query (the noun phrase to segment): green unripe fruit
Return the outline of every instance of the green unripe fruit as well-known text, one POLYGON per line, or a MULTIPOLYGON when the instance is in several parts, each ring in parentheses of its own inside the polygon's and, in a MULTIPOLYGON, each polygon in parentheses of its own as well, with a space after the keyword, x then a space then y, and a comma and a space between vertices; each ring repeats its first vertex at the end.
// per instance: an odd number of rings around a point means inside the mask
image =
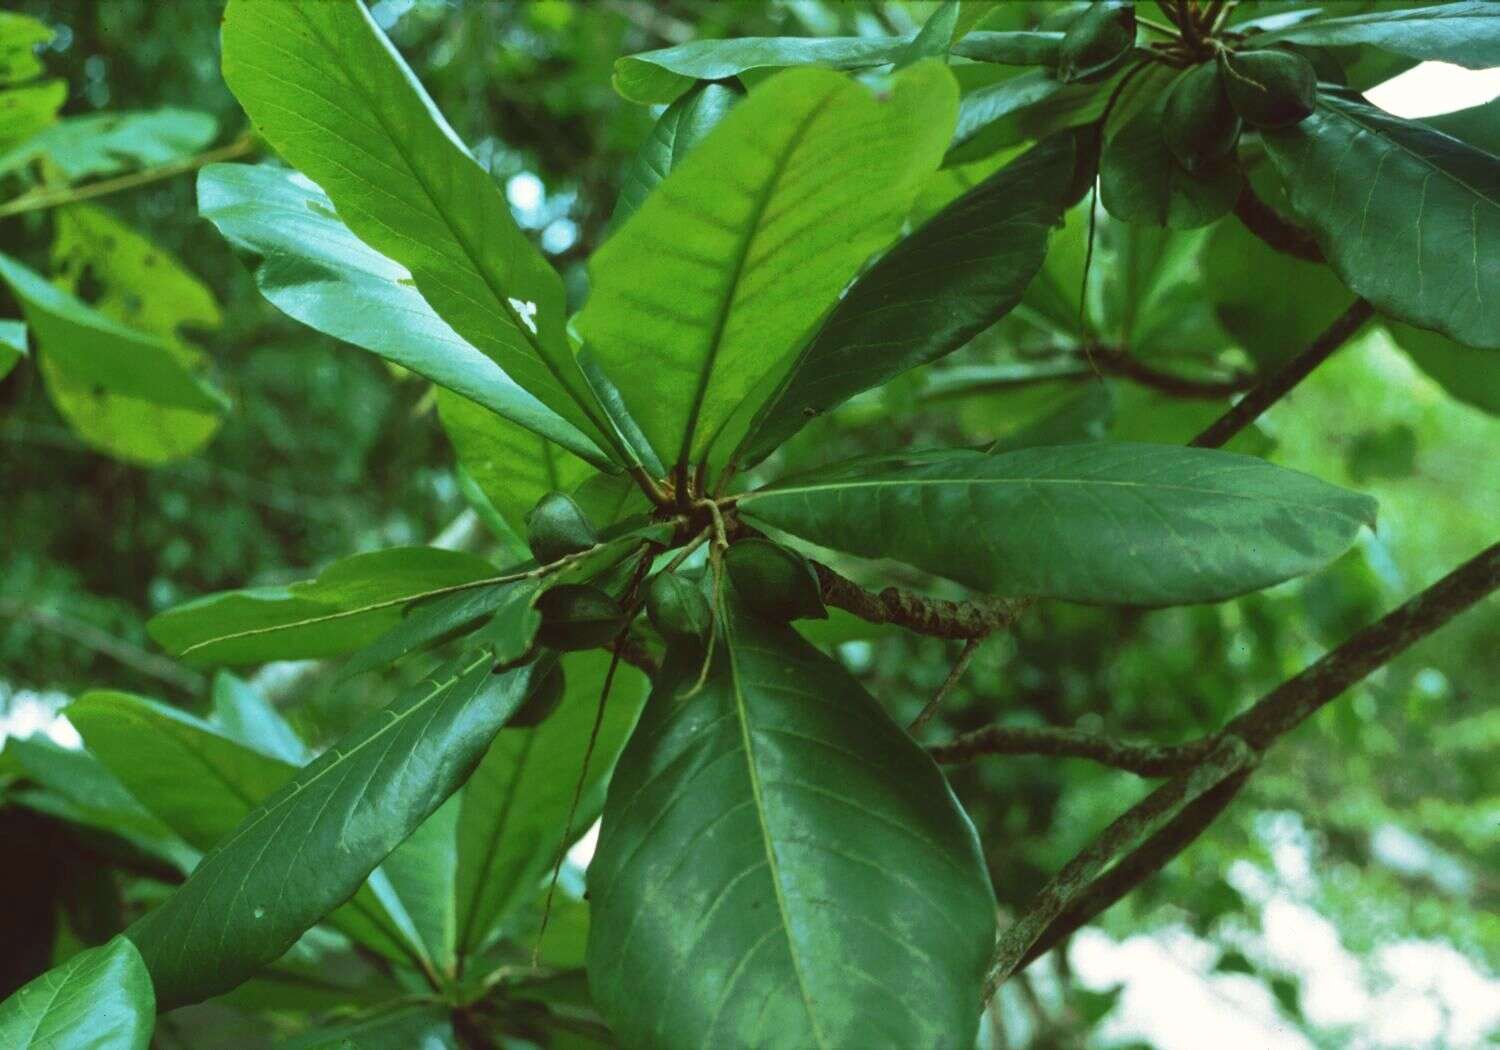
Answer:
POLYGON ((1133 50, 1136 33, 1136 19, 1133 5, 1117 0, 1101 0, 1090 5, 1067 29, 1059 46, 1058 77, 1065 83, 1098 81, 1107 78, 1125 61, 1133 50))
POLYGON ((597 541, 597 536, 587 517, 574 499, 565 493, 553 491, 544 496, 526 516, 528 546, 539 563, 545 565, 594 546, 597 541))
POLYGON ((1205 63, 1185 71, 1173 83, 1165 97, 1162 120, 1162 131, 1165 142, 1180 164, 1190 172, 1196 172, 1228 155, 1233 149, 1242 125, 1224 90, 1219 69, 1213 63, 1205 63))
POLYGON ((1246 122, 1258 128, 1277 129, 1295 125, 1314 112, 1317 92, 1315 69, 1306 58, 1288 51, 1267 49, 1237 52, 1220 52, 1224 88, 1233 107, 1246 122))
POLYGON ((654 627, 668 640, 686 640, 701 641, 707 636, 710 622, 710 609, 700 587, 674 573, 660 572, 648 582, 645 601, 647 614, 654 627))
POLYGON ((624 613, 620 605, 613 597, 596 587, 577 584, 560 584, 543 593, 535 604, 542 619, 536 637, 538 643, 554 650, 571 651, 603 647, 613 641, 625 625, 624 613))
POLYGON ((751 538, 734 543, 725 554, 725 568, 743 604, 756 615, 779 622, 802 618, 827 618, 816 574, 809 563, 798 554, 765 539, 751 538))
POLYGON ((541 723, 557 709, 565 693, 566 683, 565 673, 561 663, 551 659, 545 666, 538 665, 528 694, 520 706, 507 722, 505 728, 532 728, 541 723))

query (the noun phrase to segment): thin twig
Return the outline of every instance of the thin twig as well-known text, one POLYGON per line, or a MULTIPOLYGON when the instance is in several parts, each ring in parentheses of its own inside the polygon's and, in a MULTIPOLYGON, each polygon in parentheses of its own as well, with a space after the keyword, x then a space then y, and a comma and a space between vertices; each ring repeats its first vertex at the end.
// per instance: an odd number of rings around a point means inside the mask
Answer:
POLYGON ((812 565, 817 575, 823 601, 874 624, 896 624, 918 634, 944 638, 963 639, 980 638, 1010 627, 1031 603, 1030 599, 1007 600, 990 598, 967 601, 957 601, 935 598, 891 587, 875 592, 862 587, 823 564, 813 561, 812 565))
POLYGON ((598 705, 583 757, 553 868, 531 961, 533 970, 538 968, 542 942, 550 918, 552 902, 564 859, 571 841, 574 821, 587 778, 589 765, 601 730, 614 678, 627 646, 630 624, 641 607, 635 596, 654 558, 649 546, 643 552, 623 595, 622 604, 626 609, 624 624, 611 647, 611 657, 602 686, 598 705))
POLYGON ((1214 746, 1217 738, 1207 738, 1181 745, 1160 745, 1131 743, 1073 729, 1050 727, 988 726, 959 736, 950 742, 927 749, 936 762, 954 764, 989 755, 1039 755, 1085 759, 1147 777, 1163 777, 1178 774, 1202 759, 1214 746))
POLYGON ((1140 361, 1124 349, 1116 347, 1088 346, 1083 352, 1098 371, 1122 377, 1170 396, 1191 399, 1221 399, 1246 390, 1254 385, 1254 377, 1248 373, 1239 373, 1225 378, 1199 379, 1157 369, 1140 361))
POLYGON ((160 166, 80 186, 30 192, 0 205, 0 218, 22 213, 75 203, 135 188, 191 171, 211 163, 233 159, 251 152, 256 146, 255 140, 247 134, 224 146, 160 166))
POLYGON ((1269 407, 1284 396, 1357 332, 1375 312, 1369 301, 1357 297, 1306 349, 1265 379, 1190 442, 1190 447, 1219 448, 1252 423, 1269 407))
MULTIPOLYGON (((1500 588, 1500 546, 1497 542, 1326 655, 1299 674, 1276 688, 1225 726, 1225 733, 1261 753, 1301 722, 1381 666, 1500 588)), ((1056 912, 1011 969, 1023 967, 1094 918, 1156 872, 1194 841, 1234 799, 1250 775, 1247 766, 1198 796, 1109 870, 1074 895, 1065 908, 1056 912)))
POLYGON ((1314 237, 1306 231, 1286 221, 1259 197, 1250 184, 1246 181, 1235 204, 1234 213, 1250 232, 1275 250, 1310 262, 1321 263, 1326 260, 1314 237))
POLYGON ((1075 857, 1038 893, 1025 912, 1001 936, 985 983, 984 1001, 1012 974, 1051 922, 1098 877, 1108 864, 1137 843, 1161 829, 1187 805, 1229 777, 1248 767, 1257 758, 1254 750, 1236 736, 1223 737, 1213 751, 1189 771, 1165 783, 1118 818, 1075 857))
POLYGON ((914 735, 920 731, 938 710, 943 700, 963 676, 984 639, 977 636, 966 641, 948 676, 907 728, 908 733, 914 735))

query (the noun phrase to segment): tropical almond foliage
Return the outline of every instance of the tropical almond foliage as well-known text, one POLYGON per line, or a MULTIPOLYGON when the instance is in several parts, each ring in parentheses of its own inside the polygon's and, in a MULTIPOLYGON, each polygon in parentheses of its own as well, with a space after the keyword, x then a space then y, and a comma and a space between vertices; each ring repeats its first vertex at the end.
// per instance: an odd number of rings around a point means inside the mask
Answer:
MULTIPOLYGON (((1215 716, 1198 738, 1147 747, 1065 731, 983 735, 951 747, 1089 758, 1162 781, 1000 921, 992 855, 1018 846, 982 837, 920 733, 983 641, 1046 606, 1142 610, 1226 602, 1327 570, 1378 525, 1375 498, 1264 458, 1254 421, 1366 324, 1385 325, 1442 384, 1464 388, 1500 344, 1500 163, 1494 139, 1391 116, 1360 94, 1372 78, 1425 59, 1500 66, 1500 4, 1361 5, 1358 12, 1237 3, 928 4, 922 25, 890 35, 692 39, 617 60, 613 87, 628 101, 656 107, 580 287, 566 282, 517 221, 503 184, 459 136, 362 0, 228 0, 222 19, 222 78, 250 121, 248 135, 206 154, 217 124, 186 109, 62 121, 35 49, 51 31, 25 16, 0 15, 0 102, 22 114, 0 132, 0 169, 41 179, 6 212, 44 209, 85 181, 157 165, 195 171, 198 211, 249 264, 260 296, 290 319, 431 383, 467 496, 501 553, 407 545, 347 554, 303 581, 199 595, 158 613, 147 629, 180 674, 288 660, 344 661, 330 690, 357 702, 376 671, 411 683, 318 751, 257 690, 221 671, 208 718, 135 693, 96 688, 66 709, 87 750, 69 757, 32 742, 16 753, 58 785, 93 778, 108 805, 64 807, 80 824, 118 827, 177 878, 108 943, 76 953, 0 1004, 5 1047, 146 1047, 156 1012, 215 998, 281 1011, 280 980, 326 1007, 305 1046, 971 1047, 996 989, 1167 862, 1232 801, 1270 745, 1367 674, 1492 591, 1500 580, 1494 546, 1233 718, 1215 716), (876 627, 963 642, 959 664, 906 728, 837 655, 876 627), (1011 392, 991 440, 908 448, 881 406, 924 398, 962 416, 989 390, 1011 392), (1158 431, 1105 435, 1104 373, 1194 405, 1145 410, 1158 431), (842 456, 821 423, 873 411, 892 436, 876 454, 842 456), (1044 362, 929 366, 990 337, 1053 351, 1044 362), (351 945, 369 980, 348 985, 309 962, 328 937, 351 945), (566 852, 602 817, 585 882, 566 852), (1211 295, 1182 292, 1205 266, 1233 277, 1211 295), (1231 374, 1214 355, 1232 343, 1247 350, 1231 374)), ((0 323, 0 372, 37 367, 60 414, 90 446, 148 465, 194 454, 235 408, 185 329, 219 324, 217 303, 183 265, 107 212, 74 200, 57 210, 51 274, 0 253, 0 277, 22 315, 0 323), (167 292, 140 295, 145 270, 167 292)))

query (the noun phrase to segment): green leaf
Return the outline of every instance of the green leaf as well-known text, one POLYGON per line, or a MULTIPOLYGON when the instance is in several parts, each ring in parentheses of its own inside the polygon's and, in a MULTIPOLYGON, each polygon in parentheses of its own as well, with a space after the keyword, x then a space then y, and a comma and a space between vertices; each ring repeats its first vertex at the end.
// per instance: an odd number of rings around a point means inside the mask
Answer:
POLYGON ((731 84, 711 83, 698 84, 671 103, 658 119, 622 176, 618 200, 610 221, 610 230, 615 229, 638 210, 649 194, 722 119, 743 95, 743 91, 731 84))
POLYGON ((1500 65, 1500 7, 1488 0, 1466 0, 1458 2, 1391 10, 1387 6, 1362 14, 1316 20, 1254 36, 1256 46, 1278 42, 1317 46, 1368 45, 1414 59, 1448 62, 1472 69, 1484 69, 1500 65))
MULTIPOLYGON (((342 680, 392 664, 412 653, 474 631, 487 621, 505 616, 504 608, 513 605, 530 606, 539 583, 534 580, 519 580, 466 589, 414 603, 400 621, 352 657, 340 672, 342 680)), ((526 650, 537 625, 534 615, 527 630, 516 620, 516 634, 499 657, 502 661, 516 657, 526 650)))
POLYGON ((199 851, 211 850, 260 801, 282 786, 296 773, 295 765, 262 754, 219 734, 199 719, 166 705, 126 693, 96 690, 83 694, 66 709, 67 718, 77 728, 89 750, 157 817, 199 851))
POLYGON ((1232 210, 1243 182, 1235 157, 1202 164, 1196 173, 1191 173, 1178 162, 1163 137, 1160 106, 1154 106, 1130 120, 1106 141, 1100 165, 1100 190, 1102 202, 1111 215, 1131 223, 1175 229, 1188 229, 1208 225, 1232 210))
POLYGON ((400 1005, 345 1024, 319 1028, 281 1044, 285 1050, 412 1050, 458 1050, 459 1046, 448 1010, 437 1005, 400 1005))
POLYGON ((49 42, 53 36, 53 31, 45 22, 29 16, 9 11, 0 13, 0 85, 20 83, 38 76, 44 69, 37 52, 37 46, 49 42))
POLYGON ((278 308, 304 324, 402 366, 543 437, 548 438, 601 466, 608 460, 586 435, 511 379, 496 361, 457 334, 414 286, 408 269, 365 244, 339 219, 328 196, 305 177, 291 170, 263 165, 214 164, 203 169, 198 176, 198 209, 235 247, 262 258, 255 277, 261 293, 278 308))
POLYGON ((219 128, 212 114, 170 107, 152 111, 103 113, 67 118, 43 129, 0 157, 0 174, 11 172, 33 161, 42 160, 66 182, 120 173, 131 169, 163 165, 195 154, 212 142, 219 128))
POLYGON ((180 889, 126 931, 145 957, 164 1008, 194 1002, 229 990, 278 958, 308 928, 356 891, 377 865, 428 818, 469 774, 491 740, 523 700, 532 670, 528 666, 499 675, 491 673, 492 654, 484 648, 455 660, 365 720, 248 815, 238 828, 206 857, 180 889))
POLYGON ((897 245, 855 282, 789 371, 780 391, 768 404, 745 442, 743 462, 756 462, 797 431, 809 419, 912 368, 935 361, 960 347, 1014 308, 1043 263, 1050 234, 1093 170, 1089 133, 1067 132, 1049 138, 975 187, 897 245))
POLYGON ((148 634, 171 653, 201 663, 243 664, 275 659, 317 658, 341 655, 365 646, 401 619, 403 605, 419 600, 501 581, 502 577, 486 560, 463 552, 421 547, 405 547, 354 555, 330 565, 316 579, 281 588, 261 588, 208 595, 167 610, 147 622, 148 634))
POLYGON ((687 702, 679 696, 696 679, 703 652, 693 645, 674 646, 609 789, 599 846, 588 873, 592 916, 587 968, 594 997, 625 1045, 668 1048, 711 1046, 968 1046, 975 1037, 983 975, 995 934, 995 903, 974 831, 937 768, 857 681, 789 628, 742 614, 727 597, 720 610, 722 635, 705 688, 687 702))
POLYGON ((506 419, 496 415, 465 398, 440 390, 436 399, 441 422, 462 466, 510 527, 520 538, 526 535, 525 516, 548 491, 571 491, 595 472, 589 464, 558 445, 506 419))
POLYGON ((648 104, 673 102, 699 80, 723 80, 754 70, 813 65, 845 70, 869 68, 891 63, 914 40, 914 34, 897 37, 831 37, 821 38, 765 37, 694 41, 673 47, 623 57, 615 61, 614 84, 620 94, 631 101, 648 104))
MULTIPOLYGON (((67 714, 92 753, 155 816, 196 849, 207 852, 227 837, 261 802, 288 783, 298 773, 298 766, 263 754, 216 732, 210 725, 180 711, 140 696, 108 691, 90 691, 68 706, 67 714)), ((395 897, 384 877, 377 872, 370 887, 362 887, 351 902, 328 917, 333 925, 392 959, 407 962, 416 933, 402 903, 395 897)))
POLYGON ((6 149, 29 138, 55 121, 57 112, 66 100, 68 93, 66 81, 60 78, 41 81, 0 91, 0 107, 6 114, 5 124, 0 129, 0 149, 6 149))
POLYGON ((203 413, 216 413, 228 406, 222 394, 182 365, 165 341, 132 329, 95 310, 5 254, 0 254, 0 274, 21 304, 42 356, 100 389, 165 406, 189 409, 203 413))
POLYGON ((1392 318, 1441 332, 1465 344, 1484 349, 1500 349, 1500 254, 1486 248, 1500 239, 1500 159, 1427 127, 1397 118, 1355 99, 1323 88, 1316 112, 1294 128, 1262 133, 1267 150, 1289 188, 1291 205, 1299 221, 1313 230, 1327 259, 1346 284, 1392 318))
MULTIPOLYGON (((536 728, 502 730, 464 788, 459 821, 457 893, 461 950, 471 953, 483 949, 496 928, 524 904, 550 872, 558 849, 564 844, 565 827, 609 661, 607 652, 570 653, 562 659, 567 691, 559 708, 536 728)), ((614 764, 641 711, 648 685, 644 675, 624 663, 618 667, 571 830, 580 835, 598 817, 614 764)))
POLYGON ((1494 155, 1500 155, 1500 97, 1483 104, 1429 117, 1422 118, 1420 122, 1461 140, 1476 148, 1494 155))
POLYGON ((899 70, 927 58, 945 60, 952 45, 960 7, 958 0, 945 0, 928 18, 910 44, 897 53, 893 60, 894 69, 899 70))
POLYGON ((943 162, 945 168, 977 161, 999 150, 1099 120, 1114 90, 1121 90, 1112 120, 1133 111, 1141 98, 1150 98, 1169 75, 1168 67, 1152 67, 1123 84, 1127 69, 1102 82, 1065 84, 1046 69, 1027 70, 963 94, 955 134, 943 162))
POLYGON ((117 937, 101 947, 85 950, 26 984, 0 1005, 0 1044, 11 1050, 146 1050, 151 1041, 156 1007, 150 976, 136 947, 123 937, 117 937))
POLYGON ((245 681, 226 671, 220 671, 214 677, 212 691, 213 719, 226 735, 269 756, 297 765, 303 764, 309 756, 308 749, 289 724, 258 690, 245 681))
POLYGON ((25 322, 0 319, 0 379, 4 378, 14 367, 22 357, 27 356, 27 330, 25 322))
POLYGON ((977 31, 969 34, 952 47, 953 54, 979 61, 1015 65, 1056 66, 1063 33, 1030 31, 977 31))
POLYGON ((566 337, 563 282, 519 230, 498 185, 468 152, 359 0, 332 0, 310 5, 231 0, 225 12, 222 31, 223 76, 262 136, 326 192, 346 226, 371 248, 408 269, 416 288, 457 334, 495 361, 508 376, 602 447, 607 437, 566 337))
POLYGON ((935 167, 952 121, 956 93, 949 73, 938 63, 924 63, 898 74, 891 91, 878 98, 857 82, 825 70, 805 69, 779 73, 739 104, 594 257, 592 295, 577 324, 655 450, 682 463, 704 461, 712 447, 720 464, 731 454, 758 403, 746 403, 752 392, 778 380, 796 348, 868 257, 893 236, 923 177, 935 167))
POLYGON ((1026 449, 993 456, 956 452, 894 467, 891 457, 847 464, 805 478, 789 480, 739 498, 742 515, 820 545, 869 557, 891 557, 996 595, 1053 597, 1092 603, 1156 606, 1222 600, 1320 569, 1350 546, 1362 525, 1374 525, 1375 501, 1254 458, 1214 450, 1108 443, 1026 449))
MULTIPOLYGON (((135 333, 157 339, 164 345, 171 373, 200 384, 204 355, 184 338, 183 328, 213 329, 222 319, 212 292, 169 253, 103 209, 77 203, 54 212, 53 283, 65 293, 89 297, 89 308, 135 333)), ((39 366, 55 405, 77 433, 91 444, 116 457, 151 465, 196 453, 215 434, 221 421, 219 412, 162 403, 135 390, 120 390, 71 358, 44 351, 39 357, 39 366)), ((139 366, 127 359, 120 366, 132 372, 139 366)))
POLYGON ((28 778, 48 789, 25 794, 14 791, 7 796, 34 809, 118 836, 186 871, 197 861, 198 854, 140 803, 96 757, 86 751, 61 747, 42 735, 27 738, 10 738, 5 742, 4 755, 17 762, 28 778))

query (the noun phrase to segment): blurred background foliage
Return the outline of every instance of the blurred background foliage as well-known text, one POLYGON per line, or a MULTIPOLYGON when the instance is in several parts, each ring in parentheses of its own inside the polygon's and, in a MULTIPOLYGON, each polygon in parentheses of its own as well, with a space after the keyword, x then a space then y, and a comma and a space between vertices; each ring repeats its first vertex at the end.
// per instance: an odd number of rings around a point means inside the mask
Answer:
MULTIPOLYGON (((349 552, 433 541, 466 506, 427 386, 292 322, 260 298, 246 269, 196 209, 192 174, 178 174, 73 206, 0 214, 4 252, 194 356, 233 403, 184 448, 130 447, 130 405, 112 433, 86 405, 68 417, 68 379, 23 359, 0 384, 0 707, 14 741, 74 693, 105 684, 204 710, 208 681, 152 652, 143 623, 161 609, 212 590, 290 582, 349 552)), ((1464 1046, 1500 1029, 1500 840, 1498 612, 1490 602, 1391 664, 1277 748, 1240 802, 1165 872, 1006 990, 984 1039, 996 1046, 1201 1046, 1192 996, 1162 999, 1171 982, 1119 963, 1146 934, 1221 1012, 1252 1015, 1268 1046, 1464 1046)), ((1493 377, 1415 361, 1377 325, 1321 368, 1234 446, 1379 497, 1380 527, 1326 573, 1223 605, 1149 612, 1044 604, 984 648, 928 733, 932 742, 990 723, 1072 726, 1170 743, 1200 735, 1482 546, 1500 515, 1493 377)), ((930 445, 1124 439, 1181 443, 1223 408, 1226 393, 1313 335, 1350 297, 1326 271, 1269 286, 1264 250, 1233 221, 1176 235, 1124 227, 1102 215, 1083 310, 1079 309, 1088 204, 1070 216, 1024 306, 965 350, 820 418, 760 470, 769 473, 873 451, 930 445), (1161 390, 1160 373, 1190 380, 1188 390, 1161 390), (1142 383, 1121 362, 1155 370, 1142 383)), ((921 24, 930 3, 455 2, 377 0, 370 7, 460 134, 505 189, 519 221, 564 274, 576 304, 587 290, 584 262, 604 233, 624 167, 653 119, 610 88, 616 57, 701 36, 894 34, 921 24)), ((53 27, 41 74, 65 83, 64 120, 175 109, 160 126, 115 126, 116 140, 6 160, 15 144, 0 133, 0 202, 71 182, 147 169, 206 149, 257 150, 217 69, 217 3, 22 0, 17 9, 53 27)), ((152 830, 128 824, 129 807, 62 752, 38 746, 0 756, 3 835, 25 846, 7 860, 12 902, 27 901, 0 968, 0 996, 79 945, 103 942, 151 894, 161 859, 139 849, 152 830), (72 823, 94 798, 113 834, 72 823)), ((1002 906, 1013 909, 1144 789, 1135 779, 1078 761, 990 757, 948 771, 981 832, 1002 906)), ((838 619, 817 630, 901 721, 909 720, 949 673, 956 647, 838 619)), ((265 673, 257 678, 310 738, 323 741, 390 691, 372 685, 351 698, 304 674, 293 691, 265 673)), ((162 1027, 162 1046, 261 1045, 269 1030, 220 1008, 208 1042, 190 1022, 162 1027)), ((929 214, 1015 152, 1009 148, 935 176, 918 207, 929 214)), ((888 583, 900 569, 840 564, 849 574, 888 583)), ((1034 5, 1014 3, 996 17, 1026 22, 1034 5)), ((0 291, 0 317, 19 317, 18 305, 0 291)))

